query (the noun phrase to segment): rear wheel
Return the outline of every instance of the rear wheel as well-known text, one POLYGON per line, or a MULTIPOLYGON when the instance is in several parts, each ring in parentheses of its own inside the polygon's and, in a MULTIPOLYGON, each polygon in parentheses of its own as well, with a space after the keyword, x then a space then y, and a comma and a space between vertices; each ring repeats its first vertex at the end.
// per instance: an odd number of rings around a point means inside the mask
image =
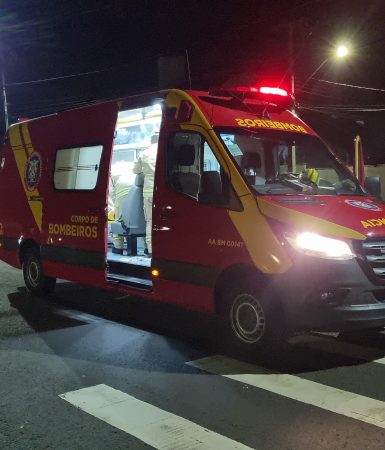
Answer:
POLYGON ((24 257, 22 266, 24 281, 27 288, 31 293, 39 295, 45 295, 53 291, 56 283, 56 278, 53 278, 44 276, 42 264, 40 255, 37 249, 28 249, 24 257))
POLYGON ((264 290, 253 287, 251 283, 246 280, 236 285, 223 290, 222 300, 224 301, 223 312, 229 344, 238 351, 250 351, 274 343, 282 342, 287 336, 284 318, 279 302, 274 298, 266 298, 264 290))

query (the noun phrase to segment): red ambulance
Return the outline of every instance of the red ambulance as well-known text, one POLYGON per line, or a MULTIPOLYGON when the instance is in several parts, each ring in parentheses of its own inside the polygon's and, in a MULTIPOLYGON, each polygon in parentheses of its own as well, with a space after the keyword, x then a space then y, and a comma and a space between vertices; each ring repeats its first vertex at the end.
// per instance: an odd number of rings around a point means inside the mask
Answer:
POLYGON ((281 336, 283 329, 337 330, 376 329, 385 327, 385 206, 365 189, 312 129, 291 112, 291 97, 282 89, 266 86, 240 87, 215 89, 209 92, 174 90, 161 91, 63 112, 12 125, 8 130, 0 152, 0 259, 15 267, 22 268, 26 286, 33 294, 46 294, 54 288, 56 278, 124 292, 207 312, 221 314, 234 343, 249 349, 281 336), (143 175, 133 176, 133 185, 122 205, 123 224, 117 220, 108 225, 107 212, 110 178, 115 163, 122 161, 133 164, 159 132, 152 213, 152 256, 144 255, 143 175), (124 238, 124 254, 113 254, 108 229, 124 238))

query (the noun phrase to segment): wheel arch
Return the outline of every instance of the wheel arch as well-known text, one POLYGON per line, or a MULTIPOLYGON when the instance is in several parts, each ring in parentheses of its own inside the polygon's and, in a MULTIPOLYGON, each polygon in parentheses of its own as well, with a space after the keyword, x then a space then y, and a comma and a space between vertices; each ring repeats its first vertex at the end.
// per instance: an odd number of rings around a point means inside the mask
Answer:
POLYGON ((27 239, 20 244, 20 250, 19 252, 24 281, 27 289, 32 294, 44 296, 52 292, 55 287, 56 282, 56 278, 54 277, 45 276, 41 258, 40 245, 32 239, 27 239))
POLYGON ((28 250, 32 249, 37 250, 40 254, 40 247, 38 243, 32 239, 26 239, 21 242, 21 243, 19 247, 19 258, 20 266, 22 266, 24 259, 25 255, 27 254, 28 250))
POLYGON ((266 286, 269 280, 269 276, 263 273, 251 265, 243 264, 236 264, 226 268, 226 269, 221 272, 216 282, 214 290, 214 305, 216 314, 221 314, 224 310, 225 305, 223 303, 223 292, 230 283, 236 283, 242 280, 251 280, 259 286, 263 287, 266 286))

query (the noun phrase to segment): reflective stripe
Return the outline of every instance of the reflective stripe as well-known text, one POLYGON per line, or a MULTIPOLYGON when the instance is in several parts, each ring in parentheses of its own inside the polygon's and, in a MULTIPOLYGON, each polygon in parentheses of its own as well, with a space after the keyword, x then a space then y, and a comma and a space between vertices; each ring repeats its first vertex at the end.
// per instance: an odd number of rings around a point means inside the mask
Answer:
MULTIPOLYGON (((106 264, 104 252, 98 252, 75 248, 63 247, 58 247, 50 245, 41 245, 41 255, 43 260, 54 262, 98 269, 106 269, 106 264)), ((18 251, 19 247, 19 239, 5 236, 0 236, 0 241, 2 250, 13 251, 18 251)))
POLYGON ((44 260, 53 262, 98 269, 106 269, 106 264, 105 256, 104 252, 98 252, 75 248, 63 247, 59 247, 48 245, 43 245, 41 248, 41 255, 44 260))
POLYGON ((205 287, 214 288, 217 279, 221 271, 221 269, 217 267, 181 262, 182 261, 160 260, 152 260, 152 268, 160 271, 160 278, 172 281, 181 282, 205 287))
POLYGON ((18 239, 4 236, 0 236, 0 241, 2 250, 11 251, 17 251, 19 247, 18 239))
POLYGON ((37 189, 32 190, 28 190, 25 181, 25 172, 28 160, 28 157, 34 153, 34 149, 31 140, 28 128, 28 124, 27 122, 20 125, 14 125, 9 130, 10 143, 12 148, 19 174, 20 179, 30 208, 36 224, 40 232, 42 228, 42 203, 39 193, 37 189))

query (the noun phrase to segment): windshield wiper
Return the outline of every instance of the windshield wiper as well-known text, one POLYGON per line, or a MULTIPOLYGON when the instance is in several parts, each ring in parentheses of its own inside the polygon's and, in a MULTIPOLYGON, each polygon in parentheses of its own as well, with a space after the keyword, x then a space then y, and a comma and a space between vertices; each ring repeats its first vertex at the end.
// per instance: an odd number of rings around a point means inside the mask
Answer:
POLYGON ((341 181, 334 184, 333 186, 335 190, 335 194, 338 195, 365 195, 365 193, 363 192, 357 192, 357 186, 352 180, 348 179, 345 179, 341 181))
MULTIPOLYGON (((272 183, 270 184, 278 183, 284 186, 287 186, 305 194, 322 195, 365 195, 365 193, 357 189, 357 185, 353 181, 348 178, 333 184, 332 183, 325 185, 321 184, 317 184, 306 180, 293 173, 282 173, 266 180, 266 184, 272 183)), ((277 189, 269 189, 267 192, 275 191, 277 189)))
POLYGON ((309 184, 305 183, 299 179, 298 175, 291 173, 285 173, 281 174, 277 174, 273 177, 266 180, 266 184, 273 183, 279 183, 290 187, 304 193, 312 193, 318 190, 318 186, 314 184, 309 184))

